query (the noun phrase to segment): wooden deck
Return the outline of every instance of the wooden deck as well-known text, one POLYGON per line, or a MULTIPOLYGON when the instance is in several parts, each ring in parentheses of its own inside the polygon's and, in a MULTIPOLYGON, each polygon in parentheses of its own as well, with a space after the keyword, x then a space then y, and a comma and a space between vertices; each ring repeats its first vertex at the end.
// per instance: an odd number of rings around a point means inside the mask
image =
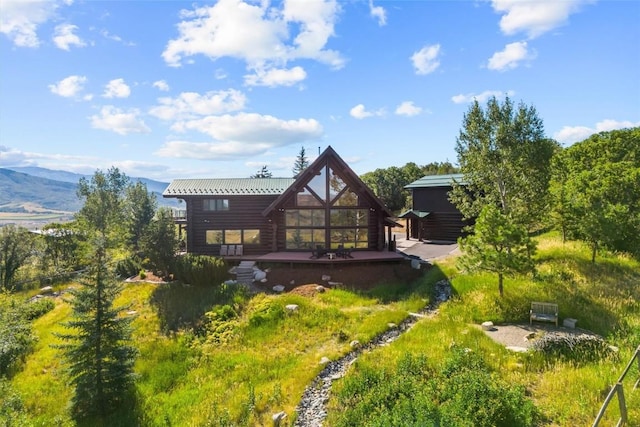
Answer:
POLYGON ((376 262, 398 262, 406 259, 402 254, 395 252, 390 252, 386 251, 354 251, 350 253, 351 257, 344 258, 338 257, 331 259, 327 256, 317 258, 313 258, 311 252, 274 252, 262 255, 235 257, 225 257, 226 261, 243 260, 251 260, 260 263, 319 264, 326 264, 335 265, 376 262))

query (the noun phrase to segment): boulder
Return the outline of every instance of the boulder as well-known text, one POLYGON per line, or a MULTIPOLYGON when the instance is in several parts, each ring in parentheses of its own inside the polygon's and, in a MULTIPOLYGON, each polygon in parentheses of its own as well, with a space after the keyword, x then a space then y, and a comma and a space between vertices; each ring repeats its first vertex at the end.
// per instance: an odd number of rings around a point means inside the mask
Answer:
POLYGON ((285 290, 285 287, 282 285, 276 285, 272 288, 274 292, 281 293, 285 290))
POLYGON ((272 415, 272 419, 274 427, 276 427, 280 426, 282 421, 287 417, 286 413, 283 411, 282 411, 272 415))
POLYGON ((262 281, 264 278, 265 280, 267 276, 266 272, 265 272, 261 270, 255 270, 254 273, 254 280, 257 281, 262 281))
POLYGON ((482 329, 485 331, 491 331, 494 329, 494 325, 493 322, 489 321, 487 321, 482 323, 482 329))
POLYGON ((296 304, 289 304, 285 306, 286 310, 290 311, 291 312, 296 312, 298 310, 299 306, 296 304))

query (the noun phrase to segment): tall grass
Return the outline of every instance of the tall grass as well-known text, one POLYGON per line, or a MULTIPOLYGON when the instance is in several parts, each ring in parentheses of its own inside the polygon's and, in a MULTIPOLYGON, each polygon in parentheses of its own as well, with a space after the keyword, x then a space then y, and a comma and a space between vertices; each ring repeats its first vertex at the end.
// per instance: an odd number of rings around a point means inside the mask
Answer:
MULTIPOLYGON (((392 369, 407 354, 427 354, 431 369, 437 369, 452 346, 462 346, 479 355, 508 383, 519 384, 525 387, 542 414, 540 424, 563 426, 590 425, 609 391, 640 342, 640 262, 622 254, 602 253, 595 264, 590 262, 590 253, 587 247, 578 243, 563 243, 554 235, 539 236, 538 269, 536 276, 506 279, 504 298, 499 296, 496 276, 488 274, 462 274, 456 268, 455 259, 448 259, 437 265, 450 279, 454 289, 454 298, 441 306, 437 317, 421 321, 392 345, 362 356, 356 364, 352 376, 371 369, 392 369), (618 355, 592 360, 580 361, 550 358, 539 354, 510 352, 487 337, 477 325, 489 319, 495 323, 528 323, 528 311, 531 301, 551 301, 559 304, 561 319, 570 317, 578 319, 578 326, 598 333, 609 343, 620 348, 618 355)), ((631 387, 640 374, 632 370, 625 389, 631 424, 640 422, 640 392, 631 392, 631 387)), ((603 425, 613 425, 620 415, 615 401, 608 411, 603 425)), ((351 410, 332 398, 331 405, 336 413, 351 410)))
MULTIPOLYGON (((131 302, 134 330, 134 342, 141 352, 135 369, 139 376, 130 407, 94 425, 128 425, 155 426, 177 425, 246 426, 271 424, 271 413, 286 411, 291 422, 303 390, 324 367, 319 362, 324 356, 335 360, 350 351, 351 340, 365 342, 428 303, 434 282, 449 277, 454 287, 454 299, 440 306, 438 315, 424 319, 391 344, 361 355, 348 376, 369 370, 395 372, 409 356, 427 355, 424 369, 436 373, 442 370, 453 348, 467 348, 482 358, 499 381, 524 388, 541 413, 541 424, 562 426, 587 425, 591 423, 605 396, 640 341, 640 262, 621 255, 603 254, 594 265, 589 262, 588 248, 575 244, 563 244, 554 236, 541 236, 538 254, 539 268, 535 277, 510 278, 505 283, 505 297, 499 298, 496 278, 490 275, 469 275, 460 273, 451 259, 438 263, 417 282, 361 292, 334 289, 308 298, 292 294, 255 296, 225 288, 174 285, 127 284, 117 304, 131 302), (581 363, 548 359, 540 355, 512 353, 486 336, 476 325, 482 321, 507 322, 528 322, 528 310, 532 299, 558 302, 561 317, 578 318, 578 326, 597 332, 620 349, 617 357, 581 363), (293 312, 286 307, 295 303, 299 308, 293 312)), ((50 346, 56 342, 52 334, 70 314, 70 307, 60 299, 53 310, 34 322, 39 341, 23 368, 11 381, 12 390, 22 399, 28 425, 73 425, 66 407, 73 391, 68 385, 58 352, 50 346)), ((640 392, 627 392, 630 419, 640 420, 640 392)), ((329 407, 338 412, 349 410, 333 399, 329 407)), ((616 416, 615 406, 605 421, 610 423, 616 416)))

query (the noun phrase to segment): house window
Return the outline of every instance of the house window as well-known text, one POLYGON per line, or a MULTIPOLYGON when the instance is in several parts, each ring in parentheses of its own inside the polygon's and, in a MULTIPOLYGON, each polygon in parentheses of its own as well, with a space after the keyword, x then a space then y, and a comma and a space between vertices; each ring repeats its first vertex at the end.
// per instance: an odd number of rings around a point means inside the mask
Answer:
POLYGON ((260 229, 245 229, 241 230, 235 229, 233 230, 206 230, 206 244, 212 245, 227 244, 240 244, 251 245, 260 244, 260 229))
POLYGON ((242 230, 224 230, 224 243, 227 244, 242 244, 242 230))
POLYGON ((229 211, 229 199, 203 199, 203 209, 206 211, 229 211))
POLYGON ((369 209, 360 208, 360 196, 350 188, 348 182, 332 167, 327 165, 318 171, 302 190, 298 191, 295 201, 297 209, 285 209, 286 249, 314 249, 318 246, 336 249, 341 244, 348 248, 368 248, 369 209))
POLYGON ((325 247, 325 229, 309 229, 297 228, 295 229, 288 229, 286 233, 286 249, 313 249, 318 245, 325 247))
POLYGON ((206 244, 222 244, 224 235, 223 230, 206 230, 206 244))

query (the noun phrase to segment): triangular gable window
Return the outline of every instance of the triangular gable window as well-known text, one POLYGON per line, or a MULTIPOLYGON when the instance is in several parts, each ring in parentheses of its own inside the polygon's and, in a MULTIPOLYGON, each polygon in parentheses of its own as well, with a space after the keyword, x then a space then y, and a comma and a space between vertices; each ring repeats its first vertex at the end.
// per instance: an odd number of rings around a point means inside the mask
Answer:
POLYGON ((306 188, 296 194, 296 205, 299 207, 316 207, 324 205, 312 192, 306 188))
POLYGON ((308 182, 307 186, 322 200, 326 200, 327 196, 326 171, 326 167, 324 167, 308 182))
POLYGON ((331 168, 329 168, 329 192, 330 200, 333 201, 347 186, 341 177, 331 168))
POLYGON ((334 201, 333 206, 358 206, 359 204, 358 194, 354 192, 349 188, 346 188, 340 196, 334 201))

